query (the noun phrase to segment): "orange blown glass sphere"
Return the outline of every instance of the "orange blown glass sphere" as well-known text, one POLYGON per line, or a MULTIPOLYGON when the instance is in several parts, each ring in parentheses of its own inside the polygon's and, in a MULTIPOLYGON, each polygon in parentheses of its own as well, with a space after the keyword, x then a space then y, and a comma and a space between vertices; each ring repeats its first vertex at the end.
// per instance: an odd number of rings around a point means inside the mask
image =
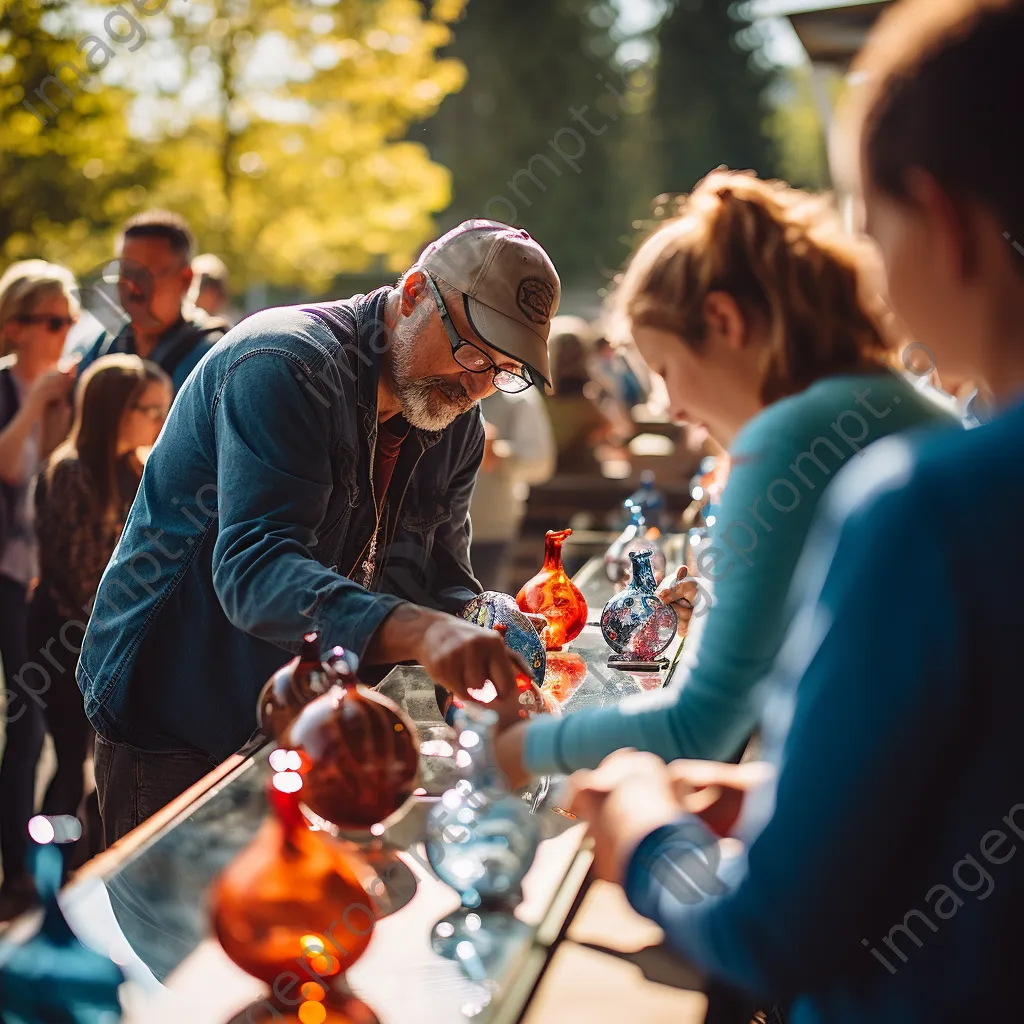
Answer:
POLYGON ((303 803, 320 818, 342 830, 365 830, 395 814, 412 796, 418 780, 419 746, 414 726, 393 701, 356 682, 353 674, 327 693, 308 704, 293 721, 281 744, 300 753, 304 764, 303 803))
POLYGON ((273 812, 251 841, 216 879, 209 894, 213 929, 226 954, 246 972, 272 986, 288 971, 303 976, 302 964, 322 979, 333 977, 350 967, 368 946, 376 918, 370 900, 358 879, 357 867, 343 845, 326 834, 310 830, 299 809, 303 778, 293 771, 274 775, 269 791, 273 812))
MULTIPOLYGON (((343 658, 329 665, 320 660, 318 635, 313 632, 305 635, 300 653, 271 676, 261 691, 258 703, 258 720, 261 732, 270 739, 279 738, 306 704, 328 691, 340 679, 339 668, 348 672, 348 666, 343 658)), ((336 648, 334 654, 342 649, 336 648)))
POLYGON ((547 531, 545 539, 545 555, 543 567, 518 593, 516 600, 521 610, 542 616, 548 621, 542 637, 548 651, 557 651, 580 634, 586 624, 588 611, 587 604, 581 592, 565 572, 562 562, 562 545, 572 532, 569 528, 558 531, 547 531))

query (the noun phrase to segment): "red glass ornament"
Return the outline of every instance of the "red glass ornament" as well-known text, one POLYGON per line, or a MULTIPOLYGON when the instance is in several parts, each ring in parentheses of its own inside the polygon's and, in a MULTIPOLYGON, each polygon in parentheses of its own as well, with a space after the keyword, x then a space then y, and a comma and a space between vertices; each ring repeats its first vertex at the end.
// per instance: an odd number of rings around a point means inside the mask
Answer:
POLYGON ((302 802, 318 817, 342 830, 365 830, 392 817, 407 803, 416 787, 419 767, 419 745, 414 725, 392 700, 362 685, 351 672, 338 685, 306 706, 293 722, 282 739, 282 744, 301 753, 305 778, 302 802))
POLYGON ((545 556, 542 569, 519 590, 516 601, 522 611, 543 615, 548 623, 541 636, 548 651, 557 651, 580 634, 586 624, 588 611, 586 602, 581 592, 564 570, 561 551, 564 541, 572 534, 572 530, 568 528, 560 531, 547 531, 545 538, 545 556))
POLYGON ((291 771, 275 774, 267 791, 273 812, 254 837, 213 883, 209 895, 213 928, 226 954, 243 970, 271 986, 303 961, 308 974, 320 978, 320 1000, 330 1002, 331 980, 350 967, 368 946, 376 918, 370 900, 359 880, 360 868, 347 847, 324 833, 310 831, 298 805, 303 796, 303 778, 291 771))
POLYGON ((574 652, 551 652, 548 656, 545 676, 542 692, 557 702, 560 707, 578 688, 587 676, 587 664, 582 656, 574 652))
POLYGON ((271 676, 261 691, 258 703, 258 721, 261 732, 270 739, 278 739, 306 704, 328 691, 339 679, 337 670, 321 661, 317 633, 311 632, 304 636, 300 653, 271 676))

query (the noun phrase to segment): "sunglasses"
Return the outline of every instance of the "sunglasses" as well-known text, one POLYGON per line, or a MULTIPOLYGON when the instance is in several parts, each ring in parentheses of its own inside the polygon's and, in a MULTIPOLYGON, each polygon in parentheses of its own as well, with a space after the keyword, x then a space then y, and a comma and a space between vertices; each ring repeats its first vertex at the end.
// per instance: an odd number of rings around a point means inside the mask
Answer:
POLYGON ((33 314, 23 314, 13 318, 18 322, 27 325, 44 325, 50 333, 55 333, 65 328, 69 328, 76 322, 74 317, 67 317, 33 314))
POLYGON ((521 373, 498 367, 486 353, 473 343, 460 336, 448 311, 439 290, 430 274, 426 274, 443 325, 447 334, 455 360, 465 369, 474 373, 493 372, 493 384, 497 389, 506 393, 519 393, 531 387, 533 382, 521 373))

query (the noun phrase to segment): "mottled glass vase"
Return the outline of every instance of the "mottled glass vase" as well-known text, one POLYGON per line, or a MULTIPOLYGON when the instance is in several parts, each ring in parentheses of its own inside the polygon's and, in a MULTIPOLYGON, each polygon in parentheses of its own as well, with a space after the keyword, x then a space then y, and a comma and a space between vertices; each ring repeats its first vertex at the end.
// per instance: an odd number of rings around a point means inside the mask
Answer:
POLYGON ((547 662, 544 646, 532 622, 522 613, 508 594, 500 594, 495 590, 486 590, 467 603, 460 614, 468 622, 474 622, 485 629, 500 629, 506 648, 521 655, 529 668, 534 681, 539 687, 544 681, 544 669, 547 662))
MULTIPOLYGON (((332 982, 366 950, 375 924, 375 913, 360 881, 361 868, 348 847, 324 833, 311 831, 299 808, 304 779, 295 771, 276 772, 267 790, 273 812, 250 843, 232 860, 213 884, 208 896, 214 932, 226 954, 243 970, 273 987, 299 964, 320 981, 308 995, 308 1001, 344 1007, 350 997, 341 986, 336 993, 332 982)), ((313 1008, 304 1016, 300 1008, 299 1019, 328 1020, 313 1008)), ((294 999, 288 1005, 295 1012, 294 999)))
POLYGON ((675 611, 656 596, 656 585, 649 551, 632 551, 628 554, 633 568, 629 585, 606 604, 601 617, 601 628, 605 640, 620 657, 609 661, 655 662, 671 643, 676 634, 678 622, 675 611))
POLYGON ((548 651, 560 651, 563 646, 577 637, 586 625, 588 608, 582 593, 565 571, 562 560, 562 544, 573 532, 568 528, 557 531, 547 531, 545 539, 545 557, 541 570, 524 585, 517 595, 516 602, 521 610, 543 616, 547 622, 542 638, 548 651))
MULTIPOLYGON (((479 704, 468 704, 456 713, 455 724, 459 754, 456 759, 464 768, 464 777, 444 794, 428 815, 426 831, 426 855, 437 876, 461 894, 463 910, 485 907, 512 907, 521 900, 521 883, 534 858, 540 839, 539 824, 525 802, 508 789, 503 774, 497 766, 493 749, 493 736, 498 720, 497 713, 479 704)), ((462 915, 447 919, 458 933, 462 928, 462 915)))

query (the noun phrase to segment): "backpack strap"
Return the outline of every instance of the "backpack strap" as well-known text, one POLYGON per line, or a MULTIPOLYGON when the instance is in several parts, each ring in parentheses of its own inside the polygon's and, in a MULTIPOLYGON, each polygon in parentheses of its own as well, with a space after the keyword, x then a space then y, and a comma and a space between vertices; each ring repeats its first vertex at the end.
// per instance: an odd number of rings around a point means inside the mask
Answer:
POLYGON ((217 335, 210 340, 216 341, 226 333, 227 325, 225 321, 218 319, 212 319, 200 325, 188 321, 156 362, 171 378, 181 363, 198 344, 212 335, 217 335))

